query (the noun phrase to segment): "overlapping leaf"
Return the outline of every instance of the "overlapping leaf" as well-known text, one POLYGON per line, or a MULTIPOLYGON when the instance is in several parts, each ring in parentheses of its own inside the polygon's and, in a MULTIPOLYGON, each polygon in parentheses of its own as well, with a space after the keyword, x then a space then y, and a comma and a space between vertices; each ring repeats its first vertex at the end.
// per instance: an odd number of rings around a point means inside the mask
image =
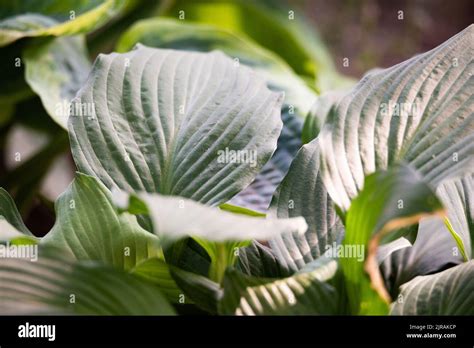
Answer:
POLYGON ((319 144, 314 141, 301 148, 292 164, 288 173, 275 194, 271 206, 270 215, 282 218, 301 216, 305 218, 308 224, 308 229, 304 235, 284 234, 277 236, 269 242, 279 261, 285 269, 293 272, 299 270, 306 264, 322 256, 329 247, 341 242, 343 234, 343 227, 337 215, 332 202, 325 189, 321 179, 319 169, 320 163, 319 144))
POLYGON ((312 106, 310 110, 306 116, 301 135, 303 144, 309 143, 310 142, 317 137, 332 108, 337 102, 344 95, 343 91, 332 91, 323 94, 319 96, 312 106))
POLYGON ((474 76, 472 76, 473 59, 474 25, 471 26, 431 51, 424 53, 388 69, 374 71, 368 74, 344 97, 332 108, 328 120, 319 137, 322 156, 322 178, 327 189, 335 203, 344 210, 348 209, 351 200, 362 188, 365 176, 379 169, 386 169, 389 165, 402 161, 409 163, 421 173, 428 183, 436 187, 445 179, 455 176, 461 176, 472 167, 474 158, 474 121, 473 104, 474 76))

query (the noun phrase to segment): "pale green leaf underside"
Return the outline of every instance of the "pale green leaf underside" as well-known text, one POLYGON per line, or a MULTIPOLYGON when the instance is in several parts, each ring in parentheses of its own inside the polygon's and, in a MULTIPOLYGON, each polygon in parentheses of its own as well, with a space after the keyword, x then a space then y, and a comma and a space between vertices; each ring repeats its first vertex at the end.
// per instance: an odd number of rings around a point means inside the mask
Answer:
POLYGON ((127 2, 124 0, 65 0, 59 1, 51 0, 33 1, 13 0, 1 5, 0 14, 0 46, 4 46, 24 37, 53 36, 73 35, 79 33, 90 31, 105 23, 125 7, 127 2))
POLYGON ((436 186, 449 177, 461 176, 472 168, 474 157, 474 121, 473 104, 474 76, 472 75, 474 50, 474 24, 430 52, 416 56, 389 69, 372 71, 368 74, 344 97, 332 108, 327 123, 321 132, 319 139, 321 144, 323 181, 333 201, 344 210, 348 209, 351 200, 362 188, 365 176, 379 169, 386 169, 389 165, 402 161, 407 162, 421 173, 428 183, 436 186))
POLYGON ((29 85, 40 97, 46 110, 56 123, 67 130, 67 121, 69 113, 69 104, 85 81, 90 70, 90 65, 87 55, 87 50, 85 44, 85 39, 82 35, 76 37, 62 38, 52 39, 46 42, 30 46, 24 51, 23 56, 26 68, 25 71, 25 78, 29 85))
MULTIPOLYGON (((164 242, 175 241, 187 237, 195 237, 206 240, 208 242, 245 241, 254 239, 266 240, 279 234, 291 232, 303 234, 308 227, 303 217, 284 219, 253 217, 223 211, 217 208, 207 206, 189 199, 175 196, 168 196, 157 194, 139 193, 137 197, 145 203, 152 221, 154 233, 164 242)), ((118 192, 116 201, 119 206, 124 204, 118 192)), ((120 207, 127 209, 129 204, 125 202, 125 207, 120 207)))
POLYGON ((171 315, 175 312, 160 292, 157 287, 134 276, 112 268, 93 263, 76 262, 58 255, 58 250, 50 251, 46 255, 40 248, 40 256, 37 262, 17 259, 2 259, 0 265, 0 314, 7 315, 18 314, 31 315, 61 314, 100 315, 171 315))
POLYGON ((86 84, 79 92, 75 103, 92 107, 88 116, 71 115, 69 127, 73 157, 80 171, 98 177, 109 188, 119 188, 128 191, 144 191, 183 196, 208 204, 224 203, 250 183, 274 152, 282 124, 280 117, 282 95, 268 90, 264 81, 248 68, 235 65, 231 59, 218 52, 202 53, 156 49, 139 46, 136 50, 123 54, 100 55, 96 61, 86 84), (240 158, 226 156, 226 149, 240 158))
POLYGON ((470 261, 436 274, 423 276, 419 276, 415 278, 401 287, 401 294, 396 302, 392 304, 391 314, 396 315, 474 315, 474 261, 470 261))
POLYGON ((157 237, 143 229, 138 223, 135 216, 127 213, 119 214, 112 202, 110 192, 95 178, 78 173, 74 181, 70 186, 59 198, 56 203, 56 222, 52 229, 41 241, 41 245, 58 247, 74 256, 77 260, 95 260, 112 265, 120 269, 130 270, 138 263, 150 257, 163 257, 157 237))

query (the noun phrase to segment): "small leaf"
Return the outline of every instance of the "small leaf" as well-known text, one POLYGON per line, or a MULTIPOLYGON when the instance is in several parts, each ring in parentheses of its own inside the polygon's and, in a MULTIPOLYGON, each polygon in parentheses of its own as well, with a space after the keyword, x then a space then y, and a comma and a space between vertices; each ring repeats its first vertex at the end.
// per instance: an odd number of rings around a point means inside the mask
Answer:
POLYGON ((333 91, 320 95, 314 103, 306 116, 302 131, 302 143, 305 144, 310 142, 317 137, 332 108, 340 98, 344 95, 342 91, 333 91))

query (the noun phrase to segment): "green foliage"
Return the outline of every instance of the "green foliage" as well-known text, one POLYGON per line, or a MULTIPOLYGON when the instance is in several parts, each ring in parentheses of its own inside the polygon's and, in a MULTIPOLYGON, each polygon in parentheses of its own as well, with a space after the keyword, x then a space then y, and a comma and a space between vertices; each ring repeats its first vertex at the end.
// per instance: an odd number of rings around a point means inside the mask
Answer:
POLYGON ((474 80, 472 76, 474 25, 437 47, 388 69, 373 70, 348 91, 333 90, 350 85, 352 80, 339 76, 317 33, 308 27, 301 13, 267 2, 218 0, 146 2, 141 0, 53 1, 7 1, 0 7, 0 63, 5 67, 0 94, 0 150, 6 147, 6 134, 20 124, 48 135, 46 143, 33 157, 0 175, 0 220, 0 248, 23 247, 36 252, 37 262, 24 258, 0 258, 0 314, 172 315, 185 312, 184 307, 212 315, 361 315, 372 314, 473 315, 473 248, 474 80), (72 184, 55 200, 55 225, 40 239, 37 227, 22 219, 33 203, 54 204, 38 190, 58 156, 68 152, 68 140, 77 171, 72 184))
POLYGON ((53 0, 39 1, 30 1, 12 0, 14 1, 2 2, 0 13, 0 46, 4 46, 25 37, 52 36, 58 36, 71 35, 90 31, 102 25, 128 5, 126 0, 75 0, 57 1, 53 0))

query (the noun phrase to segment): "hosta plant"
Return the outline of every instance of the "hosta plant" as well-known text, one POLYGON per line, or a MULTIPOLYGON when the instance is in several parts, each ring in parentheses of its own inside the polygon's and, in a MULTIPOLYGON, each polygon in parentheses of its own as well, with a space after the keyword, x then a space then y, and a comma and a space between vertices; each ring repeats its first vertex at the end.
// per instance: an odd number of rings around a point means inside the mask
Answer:
MULTIPOLYGON (((254 315, 321 314, 325 315, 398 314, 474 314, 474 199, 474 80, 473 73, 474 27, 469 27, 438 47, 392 67, 370 71, 350 89, 318 95, 321 87, 307 83, 313 66, 298 66, 298 60, 274 53, 279 47, 262 47, 261 38, 250 39, 236 28, 225 28, 204 20, 182 25, 171 19, 156 18, 134 24, 118 41, 116 53, 100 54, 91 67, 84 55, 68 56, 71 49, 83 50, 82 37, 53 39, 43 46, 26 50, 26 79, 55 121, 67 129, 77 172, 73 181, 55 203, 56 223, 42 239, 27 229, 11 196, 4 190, 0 190, 0 252, 31 250, 29 257, 1 257, 0 262, 0 314, 25 314, 170 315, 194 310, 202 314, 254 315), (54 114, 53 107, 70 97, 67 113, 54 114), (47 63, 50 59, 62 62, 68 71, 47 63)), ((104 12, 107 4, 84 10, 82 22, 48 23, 46 17, 24 17, 32 23, 45 23, 35 30, 19 28, 19 18, 1 22, 0 45, 7 45, 22 37, 57 36, 80 33, 100 25, 106 18, 86 24, 86 19, 104 12)), ((312 48, 298 52, 302 58, 312 60, 312 48)), ((280 30, 293 38, 297 28, 280 30)), ((337 80, 336 73, 324 77, 337 80)), ((300 38, 292 43, 298 49, 300 38)))

